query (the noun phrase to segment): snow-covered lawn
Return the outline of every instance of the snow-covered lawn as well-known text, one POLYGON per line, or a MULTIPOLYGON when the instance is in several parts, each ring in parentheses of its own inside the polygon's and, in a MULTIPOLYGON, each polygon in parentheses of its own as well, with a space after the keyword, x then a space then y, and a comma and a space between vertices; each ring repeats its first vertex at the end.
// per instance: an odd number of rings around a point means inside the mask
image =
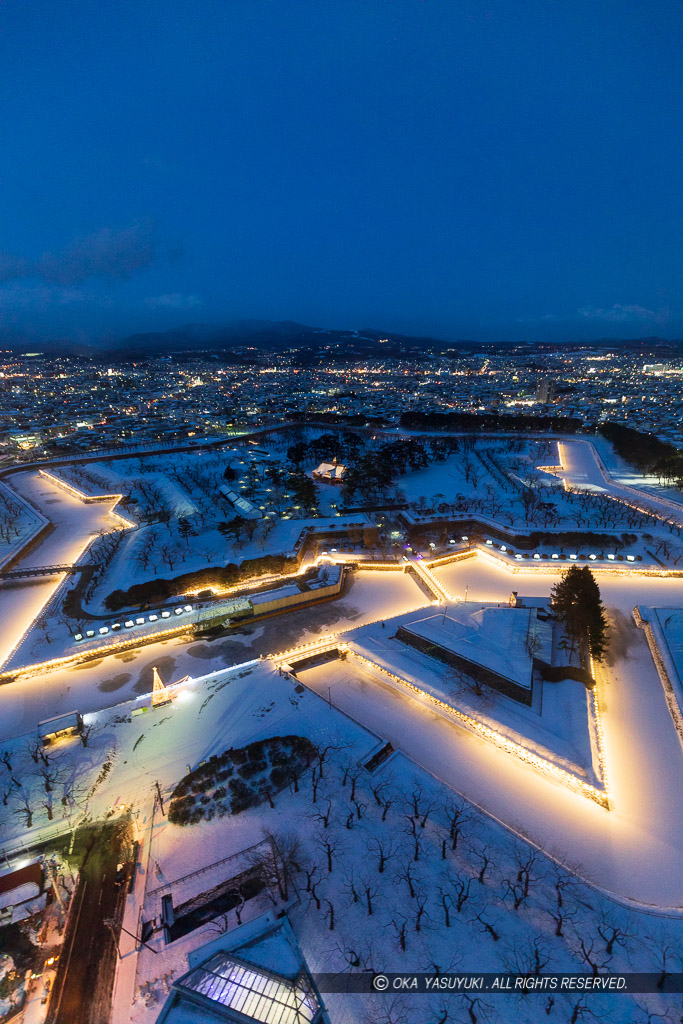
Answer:
POLYGON ((38 512, 14 490, 4 482, 0 482, 0 568, 10 562, 21 550, 47 523, 47 519, 38 512))

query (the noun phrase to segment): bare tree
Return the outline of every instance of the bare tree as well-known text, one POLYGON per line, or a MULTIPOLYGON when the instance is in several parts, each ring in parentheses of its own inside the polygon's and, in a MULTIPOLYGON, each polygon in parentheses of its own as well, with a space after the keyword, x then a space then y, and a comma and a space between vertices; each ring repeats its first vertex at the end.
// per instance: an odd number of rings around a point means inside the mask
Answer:
POLYGON ((411 838, 413 849, 413 858, 414 862, 419 862, 422 846, 420 836, 418 829, 418 819, 411 815, 406 815, 407 827, 403 830, 411 838))
POLYGON ((368 916, 372 916, 374 909, 374 901, 378 895, 379 890, 375 882, 364 877, 360 882, 362 891, 365 897, 366 905, 368 916))
POLYGON ((472 820, 473 816, 471 809, 464 801, 453 800, 449 800, 446 805, 445 810, 451 843, 451 849, 455 851, 466 825, 472 820))
POLYGON ((403 869, 395 878, 399 881, 405 881, 408 888, 410 898, 413 899, 416 897, 416 887, 419 882, 419 880, 414 873, 413 863, 409 860, 403 869))
POLYGON ((377 857, 378 865, 378 871, 381 875, 385 870, 387 862, 393 858, 399 850, 398 846, 388 839, 372 837, 366 844, 366 849, 370 855, 377 857))
POLYGON ((320 822, 326 830, 329 825, 332 806, 332 801, 328 797, 327 804, 327 810, 321 810, 309 816, 312 820, 320 822))
POLYGON ((486 933, 489 934, 493 941, 499 941, 500 935, 494 926, 490 921, 484 920, 483 914, 486 910, 482 910, 475 918, 481 926, 481 930, 486 933))
POLYGON ((349 945, 347 940, 341 940, 335 947, 338 953, 343 957, 350 968, 358 968, 360 965, 360 957, 356 949, 349 945))
POLYGON ((16 797, 17 805, 14 809, 14 814, 22 819, 26 828, 31 828, 33 821, 33 809, 28 795, 22 790, 16 797))
POLYGON ((485 845, 480 847, 473 852, 473 856, 479 861, 479 872, 477 878, 478 882, 483 885, 486 884, 486 874, 493 856, 492 847, 485 845))
POLYGON ((517 843, 514 848, 513 861, 516 871, 511 877, 503 880, 506 887, 505 895, 509 895, 513 901, 513 907, 517 910, 528 897, 531 885, 534 880, 532 873, 538 858, 537 852, 525 844, 517 843))
POLYGON ((353 868, 349 875, 345 878, 344 883, 343 891, 350 897, 350 901, 357 904, 359 902, 360 898, 353 871, 353 868))
POLYGON ((452 870, 450 870, 444 873, 444 888, 451 892, 453 899, 453 903, 458 913, 460 913, 471 894, 472 878, 460 875, 452 870))
POLYGON ((550 961, 550 954, 540 935, 520 941, 516 935, 510 942, 509 947, 504 951, 502 959, 507 971, 526 977, 537 977, 543 969, 550 961))
POLYGON ((680 943, 677 939, 676 934, 665 927, 659 931, 648 933, 640 940, 649 961, 655 968, 658 973, 657 987, 661 989, 670 973, 676 970, 680 971, 683 966, 683 956, 681 952, 680 943))
POLYGON ((250 858, 252 865, 258 868, 266 888, 275 903, 279 899, 287 902, 297 874, 301 868, 301 850, 299 841, 296 836, 282 833, 278 834, 264 828, 263 833, 265 842, 259 845, 250 858))
POLYGON ((95 735, 97 731, 94 724, 90 723, 91 724, 84 724, 80 731, 80 739, 83 747, 88 747, 90 739, 95 735))
POLYGON ((338 839, 327 830, 323 833, 318 833, 315 838, 316 845, 325 855, 328 873, 332 873, 334 860, 335 860, 338 847, 338 839))
POLYGON ((407 919, 403 917, 399 923, 394 919, 392 919, 391 924, 395 930, 399 947, 402 952, 405 952, 407 942, 406 937, 407 919))
POLYGON ((419 822, 420 828, 424 829, 431 813, 436 805, 436 801, 433 799, 428 800, 423 793, 421 784, 416 784, 413 788, 409 799, 413 817, 419 822))
POLYGON ((414 905, 415 917, 414 929, 416 932, 420 932, 422 928, 422 923, 423 919, 426 915, 426 908, 428 900, 427 893, 421 891, 416 892, 414 905))
POLYGON ((625 921, 604 909, 601 912, 597 929, 598 934, 605 944, 605 952, 611 956, 615 945, 626 948, 627 941, 634 936, 628 916, 625 921))
POLYGON ((599 971, 608 966, 611 961, 612 957, 606 954, 602 948, 600 943, 593 937, 580 936, 575 930, 568 942, 571 951, 584 963, 590 968, 594 977, 598 975, 599 971))

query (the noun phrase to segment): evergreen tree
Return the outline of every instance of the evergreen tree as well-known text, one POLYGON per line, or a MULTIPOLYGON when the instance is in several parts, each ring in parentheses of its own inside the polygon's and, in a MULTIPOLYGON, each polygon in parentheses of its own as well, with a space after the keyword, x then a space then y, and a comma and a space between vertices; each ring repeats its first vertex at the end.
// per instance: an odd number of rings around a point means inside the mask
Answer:
POLYGON ((607 645, 607 624, 598 585, 592 573, 588 567, 571 566, 563 575, 561 580, 552 587, 551 596, 553 609, 564 623, 568 635, 574 643, 578 644, 582 659, 586 660, 589 653, 597 661, 602 661, 607 645))

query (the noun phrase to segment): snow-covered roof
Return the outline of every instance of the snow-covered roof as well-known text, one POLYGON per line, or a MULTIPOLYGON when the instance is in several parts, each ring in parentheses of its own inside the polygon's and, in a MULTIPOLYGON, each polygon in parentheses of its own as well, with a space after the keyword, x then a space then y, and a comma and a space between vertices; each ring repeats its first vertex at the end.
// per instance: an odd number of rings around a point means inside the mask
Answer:
POLYGON ((220 486, 220 491, 228 500, 232 505, 235 510, 242 518, 249 519, 261 518, 261 512, 253 504, 233 490, 224 486, 220 486))
POLYGON ((346 474, 346 467, 336 463, 332 463, 322 462, 314 471, 314 476, 323 476, 334 479, 340 479, 346 474))
POLYGON ((282 599, 296 595, 300 595, 301 592, 298 587, 292 584, 280 588, 251 595, 249 599, 252 605, 256 605, 282 599))
POLYGON ((11 907, 31 899, 38 895, 42 891, 43 873, 42 867, 38 859, 17 869, 10 869, 0 873, 0 909, 11 907))
POLYGON ((546 624, 536 620, 536 609, 482 606, 470 602, 450 606, 448 614, 438 613, 404 623, 403 629, 416 636, 433 642, 443 649, 451 651, 470 662, 484 667, 500 676, 528 689, 532 682, 532 658, 527 649, 527 637, 531 633, 538 637, 539 649, 536 654, 543 660, 546 646, 546 624))

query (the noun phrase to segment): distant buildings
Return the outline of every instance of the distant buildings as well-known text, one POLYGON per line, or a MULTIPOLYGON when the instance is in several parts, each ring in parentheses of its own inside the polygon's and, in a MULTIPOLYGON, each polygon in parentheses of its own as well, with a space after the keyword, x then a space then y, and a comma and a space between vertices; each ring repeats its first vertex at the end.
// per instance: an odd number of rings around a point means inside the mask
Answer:
POLYGON ((539 403, 545 404, 549 404, 554 401, 556 392, 555 383, 550 377, 545 376, 540 379, 536 387, 536 398, 539 403))

